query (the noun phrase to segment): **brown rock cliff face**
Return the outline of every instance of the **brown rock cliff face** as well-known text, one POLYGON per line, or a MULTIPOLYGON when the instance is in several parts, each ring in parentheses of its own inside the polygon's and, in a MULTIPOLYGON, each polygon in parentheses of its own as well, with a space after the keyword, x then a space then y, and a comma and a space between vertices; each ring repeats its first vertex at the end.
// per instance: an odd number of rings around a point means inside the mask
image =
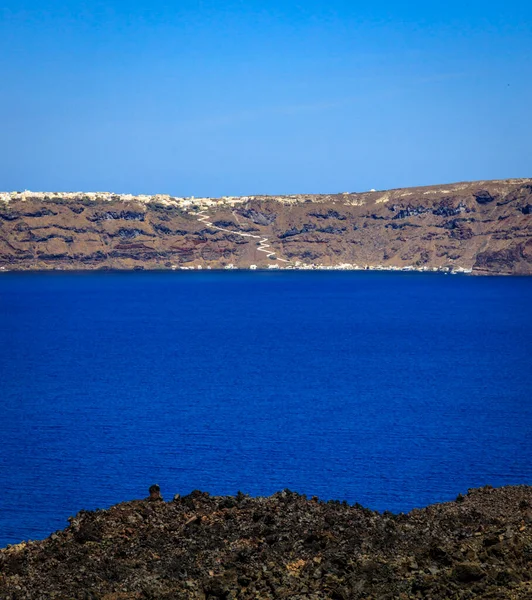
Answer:
POLYGON ((280 268, 335 267, 341 266, 365 268, 465 269, 480 274, 532 274, 532 178, 500 181, 487 181, 353 194, 280 196, 256 196, 244 198, 186 199, 163 196, 124 196, 109 194, 49 194, 25 192, 0 195, 0 268, 7 270, 151 269, 248 267, 267 268, 277 264, 280 268), (270 246, 261 252, 263 240, 270 246))

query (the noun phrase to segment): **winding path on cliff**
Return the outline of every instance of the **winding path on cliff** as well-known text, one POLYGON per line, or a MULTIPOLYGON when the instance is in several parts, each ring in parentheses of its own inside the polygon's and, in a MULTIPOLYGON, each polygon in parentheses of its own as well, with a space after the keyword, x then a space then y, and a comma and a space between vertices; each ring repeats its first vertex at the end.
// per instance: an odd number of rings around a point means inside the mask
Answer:
POLYGON ((256 251, 267 253, 266 254, 268 258, 272 257, 279 262, 291 263, 291 261, 277 257, 275 252, 268 250, 271 246, 267 237, 231 230, 214 225, 209 219, 207 215, 207 209, 202 209, 197 214, 197 220, 206 225, 215 229, 244 237, 254 238, 259 240, 259 246, 256 251))

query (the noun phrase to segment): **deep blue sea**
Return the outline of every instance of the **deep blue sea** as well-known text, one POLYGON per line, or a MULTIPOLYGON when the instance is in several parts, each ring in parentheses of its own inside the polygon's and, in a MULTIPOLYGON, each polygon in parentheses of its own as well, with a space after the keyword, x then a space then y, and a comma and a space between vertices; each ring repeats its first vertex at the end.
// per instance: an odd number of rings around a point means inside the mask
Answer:
POLYGON ((0 544, 42 538, 67 525, 67 518, 81 509, 104 508, 121 501, 145 497, 150 484, 159 483, 166 500, 197 488, 216 494, 268 495, 283 488, 397 512, 452 498, 474 486, 532 483, 532 278, 485 278, 436 274, 357 272, 174 272, 170 273, 2 274, 0 280, 0 544))

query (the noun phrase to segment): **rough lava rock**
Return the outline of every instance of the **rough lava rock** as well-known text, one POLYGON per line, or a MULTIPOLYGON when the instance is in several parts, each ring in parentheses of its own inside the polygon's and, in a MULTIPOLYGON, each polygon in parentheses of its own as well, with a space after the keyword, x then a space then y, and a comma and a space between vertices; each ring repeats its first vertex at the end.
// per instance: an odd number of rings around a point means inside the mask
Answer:
POLYGON ((495 489, 488 486, 473 490, 451 502, 415 509, 407 514, 378 513, 358 505, 309 498, 286 490, 265 498, 252 498, 240 492, 235 497, 214 497, 200 490, 164 503, 156 486, 151 486, 150 499, 119 504, 103 511, 82 511, 69 519, 70 525, 43 541, 22 542, 0 550, 0 596, 3 600, 66 599, 183 599, 192 600, 281 599, 339 600, 374 599, 508 599, 523 600, 532 598, 532 486, 518 486, 495 489))

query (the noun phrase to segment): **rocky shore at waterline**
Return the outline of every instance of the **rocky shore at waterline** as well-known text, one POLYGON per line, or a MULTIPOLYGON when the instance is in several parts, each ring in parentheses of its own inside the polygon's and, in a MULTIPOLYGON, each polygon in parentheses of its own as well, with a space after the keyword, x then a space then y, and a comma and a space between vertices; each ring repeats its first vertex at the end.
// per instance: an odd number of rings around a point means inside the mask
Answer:
POLYGON ((102 511, 81 512, 69 520, 69 526, 43 541, 23 542, 0 550, 0 598, 4 600, 49 598, 127 600, 140 599, 267 599, 288 598, 296 600, 401 599, 419 598, 446 599, 491 598, 532 599, 532 486, 492 488, 488 486, 458 496, 455 501, 413 510, 407 514, 379 513, 357 505, 306 497, 286 490, 265 498, 252 498, 240 493, 233 497, 214 497, 199 491, 165 502, 156 498, 123 503, 102 511))

